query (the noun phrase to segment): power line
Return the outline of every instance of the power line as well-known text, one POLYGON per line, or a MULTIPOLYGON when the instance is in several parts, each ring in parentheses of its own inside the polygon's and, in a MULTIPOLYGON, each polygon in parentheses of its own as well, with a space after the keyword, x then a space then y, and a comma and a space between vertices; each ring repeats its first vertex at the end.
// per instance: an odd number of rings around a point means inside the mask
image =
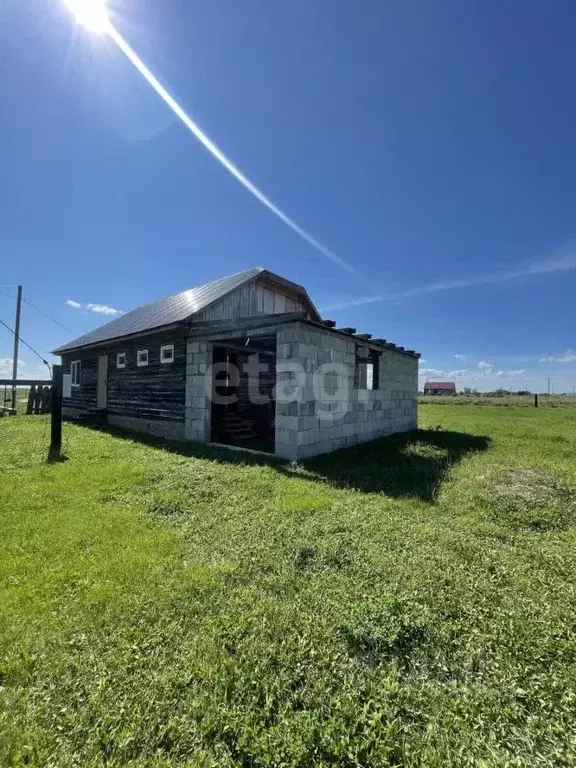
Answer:
MULTIPOLYGON (((48 319, 58 326, 72 335, 76 335, 76 332, 70 329, 59 321, 35 305, 23 296, 22 301, 32 308, 47 319, 48 319)), ((10 298, 14 299, 16 297, 0 289, 0 293, 10 298)))
MULTIPOLYGON (((20 336, 19 335, 19 340, 34 354, 47 366, 49 370, 52 376, 52 370, 50 364, 44 359, 40 353, 39 353, 20 336)), ((10 331, 14 335, 16 335, 15 331, 9 326, 0 319, 0 324, 10 331)))
POLYGON ((64 330, 73 335, 76 335, 74 331, 73 331, 51 316, 30 302, 30 301, 23 297, 22 301, 34 309, 40 314, 54 323, 60 327, 64 330))

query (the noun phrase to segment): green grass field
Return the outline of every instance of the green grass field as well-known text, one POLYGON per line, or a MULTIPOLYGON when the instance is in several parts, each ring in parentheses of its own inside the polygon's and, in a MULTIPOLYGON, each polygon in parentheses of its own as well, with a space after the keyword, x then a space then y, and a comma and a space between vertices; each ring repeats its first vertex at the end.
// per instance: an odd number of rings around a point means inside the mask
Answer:
MULTIPOLYGON (((479 393, 466 395, 462 394, 454 395, 420 395, 419 402, 423 405, 450 405, 481 406, 534 407, 534 395, 512 395, 496 396, 479 393)), ((555 395, 539 394, 539 407, 556 408, 576 407, 576 395, 555 395)))
POLYGON ((422 430, 298 466, 222 451, 187 448, 183 452, 65 424, 66 463, 45 465, 49 432, 47 417, 7 417, 0 420, 0 766, 302 766, 570 766, 576 763, 576 409, 421 406, 422 430))

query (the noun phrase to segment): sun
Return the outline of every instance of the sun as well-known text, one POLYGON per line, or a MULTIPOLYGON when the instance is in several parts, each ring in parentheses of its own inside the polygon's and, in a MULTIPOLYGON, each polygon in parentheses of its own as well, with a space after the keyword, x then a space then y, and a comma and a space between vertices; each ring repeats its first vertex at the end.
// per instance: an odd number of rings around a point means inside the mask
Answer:
POLYGON ((74 14, 78 23, 90 31, 99 34, 106 32, 109 26, 108 12, 104 0, 64 0, 65 3, 74 14))

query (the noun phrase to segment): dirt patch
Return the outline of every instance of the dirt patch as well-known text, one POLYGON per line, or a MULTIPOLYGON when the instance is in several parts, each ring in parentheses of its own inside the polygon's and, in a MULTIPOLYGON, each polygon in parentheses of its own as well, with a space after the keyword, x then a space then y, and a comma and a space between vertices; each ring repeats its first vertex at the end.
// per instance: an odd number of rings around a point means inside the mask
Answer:
POLYGON ((480 496, 489 507, 488 516, 497 523, 519 530, 545 531, 564 530, 571 526, 576 519, 576 488, 545 472, 523 467, 511 467, 503 469, 499 468, 480 477, 480 496))

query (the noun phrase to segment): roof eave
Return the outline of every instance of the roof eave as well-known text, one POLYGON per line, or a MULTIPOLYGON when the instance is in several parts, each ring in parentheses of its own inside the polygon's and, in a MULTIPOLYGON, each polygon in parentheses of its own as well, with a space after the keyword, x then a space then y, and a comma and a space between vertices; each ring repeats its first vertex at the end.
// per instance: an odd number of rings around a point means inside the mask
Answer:
POLYGON ((167 331, 179 328, 187 328, 191 318, 186 318, 185 320, 156 327, 127 335, 121 335, 96 342, 69 347, 67 346, 61 347, 53 351, 51 354, 61 356, 70 353, 98 347, 109 346, 125 340, 130 340, 141 337, 153 335, 160 332, 167 331))

